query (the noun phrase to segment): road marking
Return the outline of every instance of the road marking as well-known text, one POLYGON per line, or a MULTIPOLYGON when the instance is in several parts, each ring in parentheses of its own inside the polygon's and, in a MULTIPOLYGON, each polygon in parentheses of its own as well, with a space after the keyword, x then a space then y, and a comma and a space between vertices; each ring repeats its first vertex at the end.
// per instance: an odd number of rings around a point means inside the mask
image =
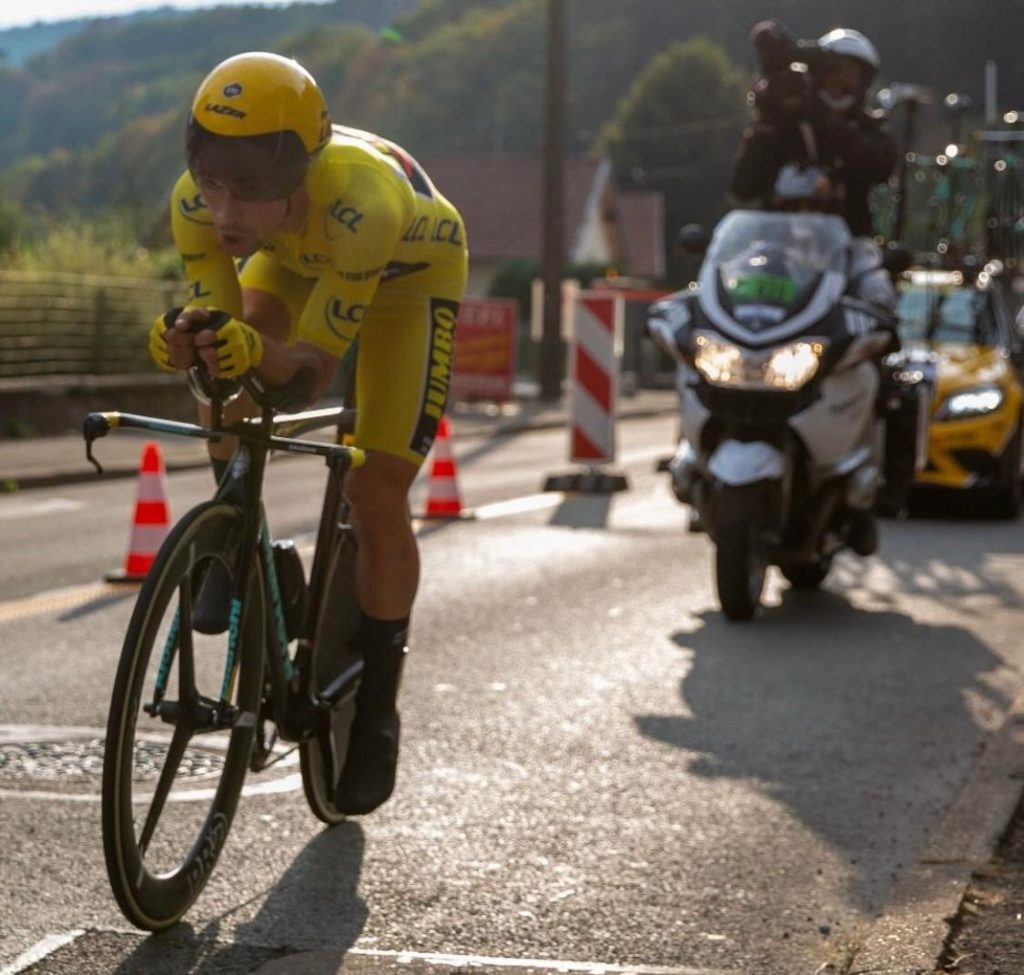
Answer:
POLYGON ((475 515, 477 520, 495 518, 554 507, 562 503, 566 496, 563 492, 547 492, 485 505, 475 508, 475 515))
MULTIPOLYGON (((418 962, 429 967, 434 965, 448 969, 524 969, 586 975, 739 975, 734 971, 684 966, 627 965, 545 959, 531 959, 421 952, 351 948, 343 953, 343 959, 391 962, 393 969, 406 969, 418 962)), ((89 934, 110 934, 141 941, 145 936, 140 932, 100 926, 86 930, 75 930, 47 936, 22 954, 10 965, 0 971, 0 975, 18 975, 56 951, 89 934)), ((329 963, 332 971, 339 958, 337 950, 300 951, 265 962, 252 974, 293 972, 295 962, 303 958, 310 962, 321 958, 329 963)), ((213 943, 224 946, 245 947, 246 942, 228 942, 218 939, 213 943)))
POLYGON ((571 973, 586 973, 590 975, 691 975, 738 975, 721 969, 699 969, 687 966, 637 966, 561 960, 513 958, 406 951, 392 951, 352 948, 345 954, 394 960, 398 965, 407 965, 413 961, 459 969, 482 967, 509 968, 524 968, 571 973))
POLYGON ((16 975, 40 961, 60 948, 70 943, 86 933, 82 930, 75 930, 59 934, 54 934, 43 938, 35 945, 17 957, 13 963, 0 970, 0 975, 16 975))
MULTIPOLYGON (((0 799, 21 799, 37 801, 96 803, 101 802, 101 795, 94 793, 61 793, 38 790, 13 790, 0 788, 0 799)), ((282 778, 243 787, 242 796, 247 797, 287 793, 298 791, 302 786, 301 773, 296 773, 282 778)), ((217 790, 212 788, 186 790, 172 793, 168 798, 167 802, 184 802, 211 801, 217 790)), ((152 793, 141 793, 133 796, 133 803, 142 804, 152 799, 152 793)))
POLYGON ((20 500, 6 501, 0 504, 0 520, 31 517, 54 513, 78 510, 84 506, 83 502, 59 498, 50 498, 45 500, 33 501, 24 501, 20 500))
POLYGON ((47 591, 31 596, 0 603, 0 623, 2 623, 55 611, 71 609, 85 604, 91 601, 113 595, 122 595, 133 592, 138 588, 138 584, 114 584, 103 582, 98 582, 47 591))

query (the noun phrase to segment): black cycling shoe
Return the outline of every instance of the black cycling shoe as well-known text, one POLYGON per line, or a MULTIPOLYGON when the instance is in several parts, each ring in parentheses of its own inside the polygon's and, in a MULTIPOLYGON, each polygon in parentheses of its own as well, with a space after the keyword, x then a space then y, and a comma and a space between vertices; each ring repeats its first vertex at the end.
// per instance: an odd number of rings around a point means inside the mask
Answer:
POLYGON ((363 676, 356 695, 356 708, 346 758, 334 797, 334 805, 339 812, 348 815, 361 815, 371 812, 385 802, 393 792, 397 770, 400 724, 396 701, 401 674, 407 649, 403 642, 396 646, 378 646, 365 655, 363 676))
POLYGON ((397 710, 388 715, 369 717, 361 723, 357 715, 354 722, 345 763, 334 796, 334 804, 338 811, 346 815, 363 815, 373 811, 389 799, 394 789, 397 770, 400 724, 400 719, 397 710))
POLYGON ((220 560, 213 560, 201 584, 193 610, 192 626, 195 631, 209 635, 221 634, 228 629, 232 594, 232 581, 226 566, 220 560))

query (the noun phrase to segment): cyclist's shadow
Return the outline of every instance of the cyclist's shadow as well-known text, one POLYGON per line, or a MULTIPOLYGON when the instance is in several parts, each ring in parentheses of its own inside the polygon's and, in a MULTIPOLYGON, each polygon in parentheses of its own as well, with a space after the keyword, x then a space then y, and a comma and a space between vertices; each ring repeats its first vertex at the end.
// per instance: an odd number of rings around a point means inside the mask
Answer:
MULTIPOLYGON (((271 889, 258 913, 249 921, 226 931, 224 914, 199 927, 186 919, 166 932, 148 937, 113 971, 112 975, 147 975, 155 971, 193 975, 222 975, 227 971, 254 971, 276 958, 282 964, 291 955, 307 951, 318 951, 317 971, 330 970, 336 953, 339 972, 346 954, 360 936, 369 914, 357 891, 365 844, 362 828, 356 823, 346 822, 316 835, 302 850, 271 889)), ((297 974, 301 969, 290 967, 297 974)))
POLYGON ((251 920, 236 929, 235 939, 238 943, 280 946, 293 950, 312 950, 337 952, 339 968, 345 955, 358 939, 367 921, 368 913, 365 901, 357 894, 365 844, 364 830, 357 822, 347 821, 337 826, 321 831, 300 851, 271 890, 261 909, 251 920))

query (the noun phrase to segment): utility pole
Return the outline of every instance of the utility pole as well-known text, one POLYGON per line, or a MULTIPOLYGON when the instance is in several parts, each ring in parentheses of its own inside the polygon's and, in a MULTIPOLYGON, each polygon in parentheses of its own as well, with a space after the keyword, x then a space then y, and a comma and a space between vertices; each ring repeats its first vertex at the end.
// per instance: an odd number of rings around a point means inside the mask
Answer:
POLYGON ((540 398, 546 402, 560 399, 562 371, 561 312, 561 286, 564 255, 564 183, 566 72, 566 0, 547 0, 546 98, 544 158, 542 278, 544 285, 544 300, 542 334, 539 361, 540 398))

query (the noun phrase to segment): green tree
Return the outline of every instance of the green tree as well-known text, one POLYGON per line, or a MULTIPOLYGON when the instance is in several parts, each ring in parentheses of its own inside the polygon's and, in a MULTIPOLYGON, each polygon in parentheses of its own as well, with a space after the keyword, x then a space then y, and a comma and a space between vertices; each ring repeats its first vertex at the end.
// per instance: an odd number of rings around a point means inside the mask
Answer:
POLYGON ((360 124, 402 142, 414 153, 494 150, 515 151, 535 149, 542 121, 544 36, 539 0, 519 0, 510 4, 474 9, 457 21, 434 30, 414 44, 380 44, 365 53, 365 61, 351 71, 349 84, 342 94, 343 103, 351 106, 360 124))
MULTIPOLYGON (((667 236, 672 240, 676 228, 686 221, 713 222, 725 208, 729 166, 736 149, 744 118, 746 78, 720 47, 703 37, 672 45, 654 57, 638 77, 598 140, 598 148, 612 160, 620 184, 662 191, 666 201, 667 236)), ((673 260, 669 267, 679 268, 673 260)))

